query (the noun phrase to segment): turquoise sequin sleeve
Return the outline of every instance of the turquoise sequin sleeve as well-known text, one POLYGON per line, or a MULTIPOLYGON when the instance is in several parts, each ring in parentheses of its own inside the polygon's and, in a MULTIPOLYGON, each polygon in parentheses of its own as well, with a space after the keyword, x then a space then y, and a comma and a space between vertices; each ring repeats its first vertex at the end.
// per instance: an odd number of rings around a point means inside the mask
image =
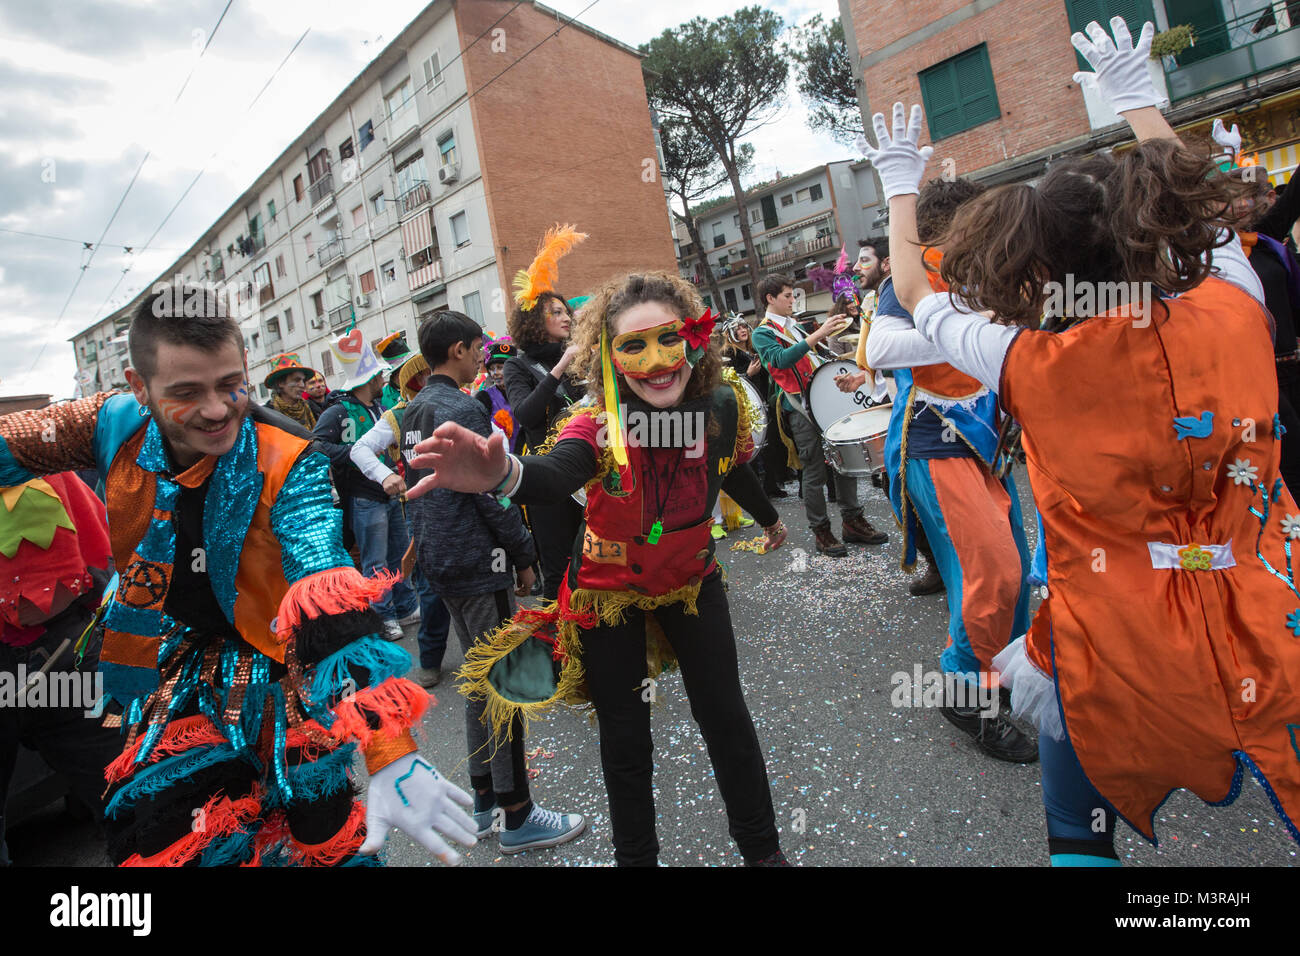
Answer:
POLYGON ((291 584, 304 577, 334 568, 354 566, 342 543, 342 511, 333 505, 327 459, 319 453, 313 452, 303 456, 289 473, 271 509, 271 527, 281 546, 285 578, 291 584))

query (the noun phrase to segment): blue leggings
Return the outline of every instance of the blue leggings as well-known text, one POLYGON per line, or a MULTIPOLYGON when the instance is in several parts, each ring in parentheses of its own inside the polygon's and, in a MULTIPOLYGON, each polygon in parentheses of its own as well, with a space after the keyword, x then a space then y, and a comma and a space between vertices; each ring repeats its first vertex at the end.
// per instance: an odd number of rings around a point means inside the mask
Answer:
POLYGON ((1119 866, 1113 845, 1116 814, 1087 778, 1070 741, 1056 741, 1044 732, 1038 736, 1044 807, 1046 814, 1052 866, 1119 866))

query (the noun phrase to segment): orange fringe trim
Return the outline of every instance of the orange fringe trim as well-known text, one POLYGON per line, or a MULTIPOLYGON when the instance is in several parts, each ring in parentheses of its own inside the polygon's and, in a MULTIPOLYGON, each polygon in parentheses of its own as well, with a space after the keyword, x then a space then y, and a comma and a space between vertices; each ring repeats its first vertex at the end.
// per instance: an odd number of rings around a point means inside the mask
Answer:
MULTIPOLYGON (((175 755, 203 745, 224 743, 225 739, 205 715, 198 715, 175 720, 167 726, 162 736, 152 750, 148 762, 153 763, 165 757, 175 755)), ((142 738, 124 750, 122 754, 105 768, 105 779, 110 785, 131 775, 143 740, 142 738)))
POLYGON ((391 737, 399 736, 410 727, 419 722, 430 704, 430 694, 409 679, 390 677, 377 686, 367 687, 337 704, 334 709, 336 720, 329 732, 337 740, 355 740, 363 750, 369 748, 376 734, 391 737), (380 726, 374 729, 367 718, 371 715, 379 719, 380 726))
POLYGON ((372 602, 383 597, 399 579, 398 575, 385 571, 368 578, 352 567, 342 567, 320 572, 300 579, 292 584, 280 604, 277 619, 277 639, 284 644, 303 620, 355 610, 367 610, 372 602))
POLYGON ((221 793, 213 797, 202 808, 203 829, 187 835, 153 856, 143 859, 137 852, 120 864, 124 867, 173 867, 180 866, 192 859, 216 839, 228 836, 240 830, 257 817, 261 809, 262 791, 258 787, 249 796, 233 801, 221 793))
POLYGON ((335 836, 321 844, 310 845, 299 843, 290 836, 287 846, 290 858, 290 865, 333 867, 357 854, 366 836, 365 822, 366 812, 364 804, 354 800, 350 815, 335 836))

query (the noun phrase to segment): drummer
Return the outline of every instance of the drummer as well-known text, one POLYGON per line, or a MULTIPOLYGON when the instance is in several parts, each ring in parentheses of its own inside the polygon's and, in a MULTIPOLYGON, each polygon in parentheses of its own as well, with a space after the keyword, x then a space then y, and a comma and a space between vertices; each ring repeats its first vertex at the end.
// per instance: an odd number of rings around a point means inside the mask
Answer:
MULTIPOLYGON (((885 450, 892 506, 904 529, 904 569, 915 563, 917 526, 923 528, 947 589, 950 614, 948 643, 940 658, 943 671, 983 688, 993 682, 992 657, 1028 629, 1028 554, 1017 490, 1010 474, 1000 481, 992 473, 998 442, 997 396, 989 389, 945 362, 941 353, 913 327, 911 317, 898 302, 890 277, 880 282, 878 304, 865 349, 865 363, 873 369, 894 369, 898 389, 885 450)), ((973 737, 986 754, 1005 761, 1027 763, 1038 759, 1037 745, 1000 714, 984 715, 979 706, 960 706, 962 700, 947 700, 941 711, 948 720, 973 737)), ((976 183, 961 179, 951 182, 936 179, 922 187, 916 210, 921 243, 932 242, 943 233, 960 205, 983 190, 976 183)), ((925 253, 933 267, 942 253, 931 246, 925 253)), ((936 272, 931 275, 937 290, 944 288, 936 272)))
MULTIPOLYGON (((813 352, 825 338, 844 329, 846 322, 843 316, 830 317, 812 333, 805 336, 792 315, 794 278, 787 274, 767 275, 758 285, 758 297, 766 309, 765 316, 751 336, 754 347, 772 379, 780 389, 779 401, 789 416, 790 426, 803 473, 803 494, 806 516, 819 553, 835 557, 847 557, 847 548, 834 536, 827 512, 826 491, 826 463, 821 434, 806 411, 804 395, 816 366, 822 361, 813 352)), ((874 528, 864 517, 858 500, 856 478, 835 473, 836 500, 842 515, 843 541, 851 543, 882 544, 888 541, 888 536, 874 528)))

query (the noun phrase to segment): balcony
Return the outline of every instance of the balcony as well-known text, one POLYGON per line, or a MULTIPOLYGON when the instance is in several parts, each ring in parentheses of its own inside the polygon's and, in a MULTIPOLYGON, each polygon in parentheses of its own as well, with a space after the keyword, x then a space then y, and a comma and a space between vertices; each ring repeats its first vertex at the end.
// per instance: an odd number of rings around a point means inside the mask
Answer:
POLYGON ((833 248, 839 245, 838 235, 832 233, 828 235, 819 237, 809 240, 802 240, 770 253, 760 255, 760 266, 765 267, 790 261, 825 250, 833 248))
POLYGON ((352 323, 352 308, 350 304, 346 304, 330 310, 328 313, 328 324, 331 331, 339 331, 352 323))
POLYGON ((714 273, 717 278, 721 279, 744 274, 748 275, 749 267, 749 261, 748 256, 734 261, 730 261, 724 266, 719 266, 714 269, 714 273))
POLYGON ((399 196, 397 200, 400 211, 399 215, 404 216, 414 211, 431 200, 431 193, 427 182, 422 180, 417 182, 399 196))
POLYGON ((1170 100, 1174 102, 1278 68, 1300 60, 1300 31, 1285 12, 1267 8, 1236 18, 1212 29, 1197 31, 1196 42, 1176 58, 1163 57, 1170 100))
POLYGON ((317 253, 318 265, 323 269, 344 255, 344 241, 341 237, 326 242, 320 246, 317 253))
POLYGON ((259 307, 264 306, 273 301, 274 295, 273 287, 270 283, 260 288, 258 294, 259 307))
POLYGON ((332 171, 328 171, 311 184, 308 192, 310 203, 313 207, 322 202, 327 198, 332 197, 334 188, 332 171))

